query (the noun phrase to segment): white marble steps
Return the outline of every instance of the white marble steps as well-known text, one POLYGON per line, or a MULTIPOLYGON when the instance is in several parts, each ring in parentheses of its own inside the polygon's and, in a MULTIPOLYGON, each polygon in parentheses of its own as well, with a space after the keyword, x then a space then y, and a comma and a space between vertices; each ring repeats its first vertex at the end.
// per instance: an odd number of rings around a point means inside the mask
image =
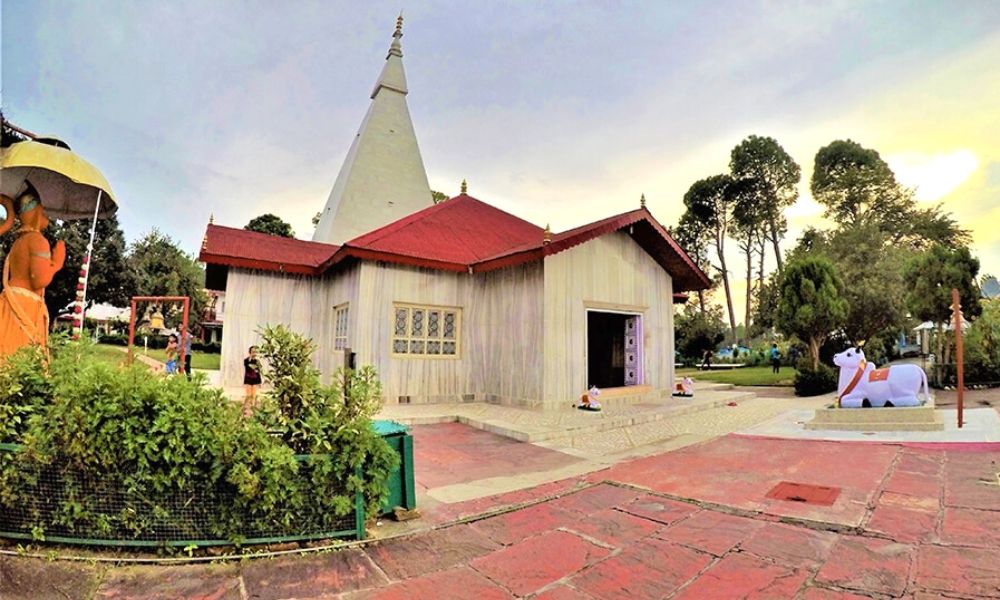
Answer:
POLYGON ((804 424, 805 429, 812 430, 857 431, 944 431, 944 425, 941 415, 935 409, 933 403, 922 406, 914 407, 867 408, 825 408, 816 410, 814 418, 804 424))
POLYGON ((388 405, 379 416, 406 424, 427 424, 447 422, 457 422, 525 442, 537 442, 628 427, 724 406, 729 403, 755 399, 755 393, 697 389, 695 398, 672 398, 639 405, 631 404, 619 407, 611 406, 600 412, 589 412, 578 410, 568 403, 565 409, 536 410, 479 403, 425 405, 414 406, 388 405))

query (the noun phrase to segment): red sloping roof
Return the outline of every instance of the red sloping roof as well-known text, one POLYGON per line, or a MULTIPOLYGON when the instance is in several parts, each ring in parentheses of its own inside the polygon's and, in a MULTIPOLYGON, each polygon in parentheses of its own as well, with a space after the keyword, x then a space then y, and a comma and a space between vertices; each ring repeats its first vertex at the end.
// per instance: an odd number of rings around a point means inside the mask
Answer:
POLYGON ((537 239, 532 242, 491 257, 472 266, 474 271, 485 271, 515 265, 558 253, 596 238, 629 226, 631 236, 673 277, 675 291, 681 292, 707 288, 711 285, 708 277, 701 271, 665 230, 645 208, 640 208, 552 235, 549 245, 537 239))
POLYGON ((354 255, 376 253, 416 258, 426 261, 463 267, 543 238, 543 230, 537 226, 465 194, 461 194, 344 243, 345 252, 354 255))
POLYGON ((644 207, 552 235, 550 243, 544 243, 544 231, 539 227, 469 196, 462 194, 351 240, 340 246, 277 237, 238 229, 209 225, 200 260, 212 264, 317 275, 345 259, 376 260, 427 268, 463 272, 483 272, 542 259, 609 233, 627 228, 630 235, 674 278, 674 292, 706 289, 711 282, 644 207))
POLYGON ((317 275, 323 272, 322 266, 338 250, 339 246, 271 235, 239 229, 210 224, 207 228, 199 258, 202 262, 227 266, 312 275, 317 275))

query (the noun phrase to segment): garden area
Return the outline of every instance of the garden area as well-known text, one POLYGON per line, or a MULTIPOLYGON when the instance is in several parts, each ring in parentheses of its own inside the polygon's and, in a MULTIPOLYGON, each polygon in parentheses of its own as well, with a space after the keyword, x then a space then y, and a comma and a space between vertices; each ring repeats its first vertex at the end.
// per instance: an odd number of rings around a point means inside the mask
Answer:
POLYGON ((398 455, 374 429, 371 418, 381 408, 381 386, 371 367, 336 374, 333 385, 324 386, 311 362, 313 343, 281 327, 263 329, 260 353, 273 388, 250 417, 216 390, 204 386, 202 378, 152 376, 144 365, 122 365, 120 350, 92 343, 53 338, 48 357, 38 348, 24 348, 0 366, 0 536, 35 543, 48 542, 160 548, 235 545, 364 536, 366 515, 377 514, 389 494, 388 477, 398 465, 398 455))
POLYGON ((678 242, 704 271, 712 276, 715 289, 700 292, 675 316, 677 362, 695 368, 710 358, 713 363, 743 364, 734 370, 678 371, 679 375, 742 385, 794 385, 797 395, 812 396, 837 390, 839 373, 832 365, 833 355, 850 347, 861 349, 868 364, 883 366, 907 352, 923 357, 930 383, 938 388, 957 385, 957 351, 952 290, 957 290, 962 312, 965 384, 976 386, 1000 386, 1000 298, 983 290, 1000 289, 996 277, 980 274, 980 263, 971 250, 971 233, 940 207, 918 204, 913 190, 902 185, 880 153, 850 140, 836 140, 816 151, 809 188, 813 198, 823 209, 829 228, 807 227, 790 251, 782 252, 780 242, 788 226, 783 210, 796 201, 803 170, 775 139, 751 135, 731 149, 729 171, 694 182, 684 197, 685 211, 673 233, 678 242), (734 292, 736 272, 747 290, 741 307, 734 292), (775 357, 789 373, 772 376, 767 366, 775 357), (742 259, 738 269, 732 270, 733 258, 742 259), (743 323, 737 322, 738 309, 743 309, 743 323), (722 304, 710 303, 714 291, 722 304), (776 267, 768 276, 768 261, 776 267))
POLYGON ((789 386, 793 385, 796 372, 794 368, 783 367, 779 373, 775 374, 771 366, 755 366, 751 367, 741 367, 732 369, 702 370, 694 368, 682 368, 676 370, 676 377, 691 377, 698 380, 730 384, 737 386, 789 386))

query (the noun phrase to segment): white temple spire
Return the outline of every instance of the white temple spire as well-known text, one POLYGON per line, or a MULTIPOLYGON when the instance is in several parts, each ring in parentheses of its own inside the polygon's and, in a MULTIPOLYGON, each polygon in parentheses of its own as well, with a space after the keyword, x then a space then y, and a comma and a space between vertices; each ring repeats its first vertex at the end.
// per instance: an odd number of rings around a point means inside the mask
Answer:
POLYGON ((403 18, 400 13, 382 71, 371 94, 371 104, 341 168, 313 236, 313 241, 340 244, 434 204, 406 101, 408 90, 402 62, 401 42, 403 18))

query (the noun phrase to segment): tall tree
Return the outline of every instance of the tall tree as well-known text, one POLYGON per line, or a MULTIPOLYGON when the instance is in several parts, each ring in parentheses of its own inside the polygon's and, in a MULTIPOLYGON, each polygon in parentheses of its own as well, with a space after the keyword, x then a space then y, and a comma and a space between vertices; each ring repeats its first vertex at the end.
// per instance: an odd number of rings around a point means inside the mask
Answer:
MULTIPOLYGON (((204 291, 204 272, 197 261, 183 252, 171 238, 154 229, 142 238, 133 243, 129 250, 129 264, 135 283, 137 295, 160 296, 187 296, 191 299, 190 320, 195 323, 199 320, 207 303, 207 297, 204 291)), ((164 305, 164 314, 169 325, 175 326, 181 322, 181 305, 164 305)))
POLYGON ((983 312, 980 301, 981 293, 976 280, 981 265, 967 247, 950 248, 936 244, 926 252, 911 261, 905 268, 903 276, 910 288, 905 302, 912 315, 920 320, 935 322, 938 327, 937 357, 946 359, 947 352, 943 352, 943 325, 950 322, 952 314, 952 288, 958 289, 963 315, 971 320, 983 312))
POLYGON ((294 232, 290 225, 275 215, 270 213, 266 213, 252 219, 243 229, 267 234, 288 238, 294 238, 294 232))
POLYGON ((725 254, 725 242, 730 233, 732 218, 731 193, 729 188, 733 180, 729 175, 716 175, 695 182, 684 196, 684 203, 690 216, 682 216, 682 221, 686 218, 698 222, 708 232, 718 260, 718 265, 714 265, 721 276, 726 297, 730 327, 734 342, 736 338, 736 325, 732 297, 725 254))
POLYGON ((763 254, 766 244, 768 221, 767 212, 763 204, 759 202, 758 181, 750 178, 734 179, 728 188, 733 212, 733 236, 746 260, 746 283, 744 333, 745 340, 749 346, 752 311, 752 299, 754 295, 753 266, 756 254, 761 252, 761 284, 763 277, 763 254))
POLYGON ((798 196, 797 186, 801 178, 801 170, 799 166, 774 138, 750 135, 731 151, 730 169, 733 177, 737 179, 749 179, 755 182, 752 189, 763 213, 767 228, 768 237, 772 243, 778 271, 782 272, 784 264, 780 248, 780 241, 787 226, 783 213, 785 208, 794 204, 798 196))
MULTIPOLYGON (((106 303, 119 307, 127 306, 134 290, 134 282, 128 265, 125 239, 116 216, 97 220, 94 241, 94 249, 91 259, 87 292, 87 305, 106 303)), ((49 226, 48 232, 55 240, 65 240, 67 256, 64 268, 56 274, 46 291, 46 303, 51 316, 57 314, 75 299, 79 274, 89 241, 91 220, 84 219, 71 221, 58 221, 49 226)))
POLYGON ((817 151, 811 183, 812 196, 826 208, 825 215, 841 225, 855 226, 870 223, 891 234, 899 233, 914 205, 912 193, 897 182, 893 172, 877 151, 865 148, 850 140, 837 140, 817 151))
POLYGON ((777 312, 777 323, 780 330, 789 335, 794 335, 808 345, 813 371, 819 370, 819 349, 829 334, 843 325, 848 311, 847 301, 843 297, 843 283, 829 260, 817 257, 807 257, 790 261, 781 275, 781 297, 777 312))
MULTIPOLYGON (((710 243, 714 241, 714 237, 705 224, 694 217, 691 212, 687 211, 682 216, 677 227, 671 232, 674 239, 702 271, 708 273, 710 269, 709 250, 710 243)), ((698 290, 699 306, 702 313, 706 312, 705 290, 698 290)))

